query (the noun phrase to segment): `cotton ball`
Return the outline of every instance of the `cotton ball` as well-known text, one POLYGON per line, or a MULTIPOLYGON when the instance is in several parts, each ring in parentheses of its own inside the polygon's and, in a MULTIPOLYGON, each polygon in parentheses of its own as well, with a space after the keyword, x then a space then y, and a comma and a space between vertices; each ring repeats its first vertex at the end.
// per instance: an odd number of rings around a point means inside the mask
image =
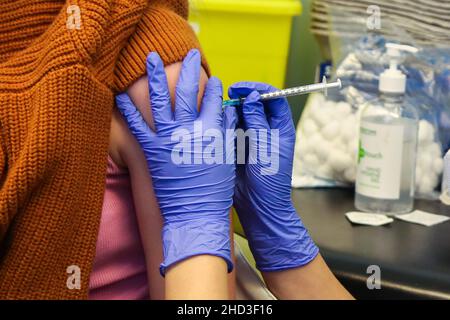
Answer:
POLYGON ((333 147, 333 149, 338 151, 347 152, 347 146, 342 140, 340 136, 337 136, 331 143, 333 147))
POLYGON ((333 110, 331 109, 335 109, 336 105, 336 103, 335 102, 331 100, 327 100, 326 102, 325 100, 324 108, 327 109, 329 110, 327 111, 333 110))
POLYGON ((350 116, 349 114, 346 120, 350 123, 348 124, 351 124, 353 128, 356 128, 358 123, 358 116, 354 114, 350 114, 350 116))
POLYGON ((329 165, 325 164, 322 164, 317 170, 317 175, 320 177, 327 178, 331 178, 333 177, 333 173, 332 169, 329 165))
POLYGON ((320 134, 318 133, 316 133, 312 135, 309 140, 309 143, 311 147, 311 150, 315 152, 317 145, 318 145, 323 142, 321 141, 323 140, 320 134))
POLYGON ((345 102, 338 102, 336 106, 336 113, 338 114, 340 118, 344 118, 350 114, 352 109, 350 105, 351 104, 349 104, 345 102))
POLYGON ((327 125, 332 119, 330 113, 327 112, 327 110, 322 110, 320 114, 320 117, 318 117, 318 123, 320 127, 321 128, 327 125))
POLYGON ((312 109, 316 108, 315 107, 315 102, 310 102, 308 101, 305 107, 302 112, 301 117, 303 119, 310 119, 311 117, 312 109))
POLYGON ((310 116, 313 121, 315 121, 316 124, 319 124, 319 120, 318 120, 322 115, 322 108, 320 107, 313 107, 315 108, 311 108, 311 112, 310 116))
POLYGON ((316 169, 317 168, 319 164, 319 160, 317 156, 316 155, 312 153, 308 153, 303 156, 305 164, 310 170, 316 169))
POLYGON ((316 153, 320 160, 326 160, 329 154, 332 150, 332 144, 327 141, 323 139, 321 139, 321 140, 318 144, 314 146, 315 150, 316 153))
POLYGON ((417 186, 417 191, 420 193, 428 193, 432 192, 434 188, 432 178, 428 175, 423 175, 421 180, 419 184, 417 186))
POLYGON ((312 115, 311 115, 321 129, 323 127, 331 121, 331 117, 329 113, 327 112, 327 108, 320 108, 313 111, 312 115))
POLYGON ((322 105, 325 103, 325 96, 323 94, 317 93, 315 94, 313 94, 314 99, 315 103, 316 103, 321 106, 322 105))
POLYGON ((332 140, 337 136, 339 135, 340 131, 340 126, 339 122, 335 121, 331 121, 333 122, 328 123, 321 131, 323 137, 327 140, 332 140))
POLYGON ((439 182, 438 178, 439 177, 432 173, 430 174, 424 174, 419 182, 416 182, 416 188, 418 192, 424 194, 433 192, 434 190, 437 186, 439 182))
POLYGON ((433 141, 434 135, 434 129, 433 125, 429 122, 425 120, 420 120, 419 123, 418 135, 419 139, 419 143, 423 144, 429 142, 433 141))
POLYGON ((318 131, 318 127, 317 124, 312 120, 313 119, 307 118, 304 123, 303 126, 303 130, 305 134, 306 137, 309 137, 316 133, 318 131))
POLYGON ((318 101, 317 99, 313 99, 308 105, 307 109, 306 107, 302 114, 302 117, 306 118, 310 118, 313 117, 317 110, 319 110, 322 108, 323 102, 318 101))
POLYGON ((311 150, 310 144, 307 139, 302 139, 299 143, 298 151, 299 155, 303 160, 304 156, 304 155, 308 154, 311 150))
POLYGON ((344 178, 349 182, 354 182, 356 179, 356 166, 352 166, 348 168, 344 171, 344 178))
POLYGON ((341 136, 343 141, 347 142, 351 140, 356 134, 356 129, 349 126, 345 123, 344 124, 341 129, 341 136))
POLYGON ((426 152, 430 154, 432 158, 441 158, 442 153, 441 148, 439 144, 440 143, 434 142, 427 146, 427 150, 426 152))
POLYGON ((425 172, 431 169, 432 163, 433 160, 431 155, 428 153, 423 153, 419 156, 418 163, 424 172, 425 172))
POLYGON ((435 158, 433 161, 433 166, 434 172, 438 175, 440 175, 443 171, 444 166, 444 162, 442 158, 438 157, 440 158, 435 158))
POLYGON ((346 169, 353 166, 353 162, 350 156, 342 152, 335 150, 333 150, 328 159, 328 161, 332 169, 338 172, 344 171, 346 169))

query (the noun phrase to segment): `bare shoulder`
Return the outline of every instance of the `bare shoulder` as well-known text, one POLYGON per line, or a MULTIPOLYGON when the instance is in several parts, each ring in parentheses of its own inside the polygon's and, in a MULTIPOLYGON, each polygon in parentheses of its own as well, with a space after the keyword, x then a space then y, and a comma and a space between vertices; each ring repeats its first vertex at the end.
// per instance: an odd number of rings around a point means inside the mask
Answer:
MULTIPOLYGON (((133 161, 142 161, 143 157, 142 152, 138 143, 129 130, 125 121, 119 111, 116 108, 113 113, 111 128, 110 145, 110 155, 117 164, 128 168, 133 161)), ((139 79, 128 88, 127 93, 150 127, 154 130, 154 123, 150 103, 148 82, 146 76, 139 79)), ((181 69, 182 64, 180 62, 169 65, 165 69, 169 88, 171 96, 172 104, 175 100, 175 90, 181 69)), ((199 89, 199 104, 203 96, 207 81, 207 73, 202 68, 199 89)))

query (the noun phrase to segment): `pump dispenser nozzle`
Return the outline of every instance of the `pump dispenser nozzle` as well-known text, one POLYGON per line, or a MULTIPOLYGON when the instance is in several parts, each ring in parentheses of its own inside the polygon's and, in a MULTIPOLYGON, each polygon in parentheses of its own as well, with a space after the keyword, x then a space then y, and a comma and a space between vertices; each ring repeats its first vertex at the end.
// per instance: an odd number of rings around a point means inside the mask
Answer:
POLYGON ((406 89, 406 75, 398 69, 398 65, 403 61, 403 56, 400 52, 405 52, 414 53, 419 52, 417 48, 411 46, 392 43, 387 43, 386 46, 387 50, 387 54, 389 58, 389 68, 384 71, 380 76, 379 85, 379 89, 381 92, 392 93, 404 93, 406 89))

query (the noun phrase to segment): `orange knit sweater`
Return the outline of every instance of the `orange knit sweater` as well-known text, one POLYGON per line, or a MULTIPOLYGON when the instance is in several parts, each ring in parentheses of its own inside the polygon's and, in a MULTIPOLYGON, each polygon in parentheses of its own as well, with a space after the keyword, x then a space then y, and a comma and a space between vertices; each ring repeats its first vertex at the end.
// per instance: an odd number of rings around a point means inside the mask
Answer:
POLYGON ((104 192, 111 113, 114 105, 114 93, 122 91, 145 72, 145 59, 148 52, 156 50, 167 64, 182 60, 190 48, 199 47, 194 35, 185 19, 187 15, 187 0, 80 0, 76 1, 34 0, 10 0, 2 3, 0 16, 0 299, 82 299, 87 297, 89 278, 93 261, 104 192), (66 269, 71 266, 77 266, 81 272, 81 289, 66 286, 69 275, 66 269))

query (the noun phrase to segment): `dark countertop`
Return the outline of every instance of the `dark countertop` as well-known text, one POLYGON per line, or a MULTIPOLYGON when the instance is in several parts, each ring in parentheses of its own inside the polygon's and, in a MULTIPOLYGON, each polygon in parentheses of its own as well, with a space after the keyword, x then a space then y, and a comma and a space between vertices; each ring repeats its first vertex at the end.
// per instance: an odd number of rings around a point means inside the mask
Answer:
MULTIPOLYGON (((348 221, 344 214, 355 209, 353 203, 353 190, 347 189, 294 189, 292 195, 294 203, 304 223, 319 247, 324 258, 335 274, 341 281, 357 298, 368 299, 409 299, 413 298, 426 299, 450 299, 450 221, 430 227, 413 224, 397 220, 386 226, 377 227, 354 225, 348 221), (381 290, 368 290, 366 282, 370 275, 366 272, 368 265, 378 265, 381 270, 381 290)), ((428 212, 450 216, 450 207, 444 205, 437 201, 418 200, 414 207, 428 212)))

